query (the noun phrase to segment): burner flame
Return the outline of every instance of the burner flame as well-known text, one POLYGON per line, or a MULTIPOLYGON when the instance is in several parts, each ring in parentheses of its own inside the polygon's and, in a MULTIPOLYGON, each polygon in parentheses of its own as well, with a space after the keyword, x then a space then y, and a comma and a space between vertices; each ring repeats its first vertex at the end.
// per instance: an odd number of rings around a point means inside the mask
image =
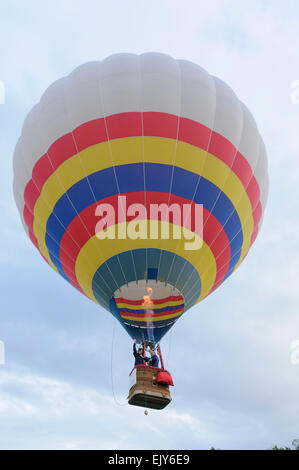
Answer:
POLYGON ((149 307, 153 305, 153 300, 151 298, 152 293, 152 289, 151 287, 147 287, 146 289, 148 293, 148 295, 144 295, 143 298, 144 299, 143 304, 144 306, 149 307))
POLYGON ((147 327, 148 336, 152 338, 153 332, 152 334, 153 326, 153 322, 152 320, 154 316, 154 312, 153 307, 154 303, 152 299, 151 298, 153 291, 154 290, 150 287, 146 287, 147 294, 143 296, 143 304, 145 312, 144 315, 144 320, 146 321, 147 327))

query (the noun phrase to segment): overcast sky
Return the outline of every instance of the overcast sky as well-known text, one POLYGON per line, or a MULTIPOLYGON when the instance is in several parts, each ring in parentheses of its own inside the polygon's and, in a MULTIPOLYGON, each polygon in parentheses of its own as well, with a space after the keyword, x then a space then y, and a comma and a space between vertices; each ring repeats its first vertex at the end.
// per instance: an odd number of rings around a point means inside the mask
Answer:
POLYGON ((299 79, 299 5, 297 1, 234 1, 164 0, 31 1, 2 0, 0 15, 0 80, 5 84, 5 104, 0 105, 1 166, 0 171, 0 207, 2 219, 0 236, 1 288, 0 339, 5 343, 6 363, 0 366, 0 448, 115 449, 206 449, 212 446, 224 449, 267 449, 275 444, 286 445, 299 436, 299 366, 291 363, 291 343, 299 338, 299 224, 298 215, 299 185, 299 104, 292 102, 292 83, 299 79), (270 193, 262 230, 244 263, 219 289, 181 318, 162 342, 167 367, 172 373, 175 384, 172 403, 163 411, 151 411, 144 417, 143 409, 125 405, 128 388, 128 374, 132 365, 131 340, 107 312, 81 295, 45 264, 23 231, 12 193, 12 155, 25 116, 50 84, 83 62, 100 59, 117 52, 140 52, 157 51, 196 62, 228 83, 253 113, 266 145, 269 163, 270 193))

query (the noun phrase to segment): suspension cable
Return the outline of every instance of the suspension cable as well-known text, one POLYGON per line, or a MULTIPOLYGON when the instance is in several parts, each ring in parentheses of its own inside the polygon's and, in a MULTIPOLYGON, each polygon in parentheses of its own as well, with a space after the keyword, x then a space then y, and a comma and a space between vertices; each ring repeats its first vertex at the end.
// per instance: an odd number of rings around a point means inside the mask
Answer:
POLYGON ((112 338, 111 349, 111 360, 110 365, 111 383, 111 387, 114 400, 115 404, 119 406, 125 406, 129 404, 127 402, 123 403, 118 402, 118 401, 116 397, 114 388, 113 371, 113 358, 114 344, 115 332, 116 320, 114 317, 113 326, 112 338))

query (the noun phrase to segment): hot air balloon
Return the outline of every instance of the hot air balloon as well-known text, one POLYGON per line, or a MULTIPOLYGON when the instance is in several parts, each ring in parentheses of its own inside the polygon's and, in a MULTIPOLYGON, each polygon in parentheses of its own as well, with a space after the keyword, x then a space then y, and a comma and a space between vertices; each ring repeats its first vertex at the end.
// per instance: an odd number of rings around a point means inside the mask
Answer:
MULTIPOLYGON (((83 294, 114 315, 131 337, 146 346, 156 347, 166 333, 186 311, 209 295, 231 275, 245 258, 261 227, 268 191, 267 157, 264 144, 251 114, 229 86, 194 63, 184 60, 177 60, 160 53, 116 54, 103 60, 83 64, 67 76, 53 83, 45 92, 40 101, 28 114, 14 152, 14 195, 25 231, 44 259, 54 270, 83 294), (191 210, 201 207, 201 231, 186 222, 183 209, 189 206, 191 210), (186 249, 186 237, 195 240, 196 249, 186 249), (178 229, 189 236, 178 238, 178 229), (154 224, 156 230, 153 237, 149 228, 154 224), (175 209, 183 215, 179 221, 175 209)), ((162 408, 170 401, 169 386, 172 379, 163 366, 156 370, 141 366, 134 374, 128 402, 142 406, 162 408), (165 373, 160 381, 158 373, 165 373)))

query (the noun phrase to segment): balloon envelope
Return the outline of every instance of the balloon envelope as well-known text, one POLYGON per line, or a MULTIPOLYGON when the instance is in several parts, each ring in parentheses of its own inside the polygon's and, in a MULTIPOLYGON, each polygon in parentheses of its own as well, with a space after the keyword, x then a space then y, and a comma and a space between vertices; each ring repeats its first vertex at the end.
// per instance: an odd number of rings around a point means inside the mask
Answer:
POLYGON ((243 261, 260 229, 268 192, 267 158, 265 148, 252 115, 225 83, 209 74, 196 64, 157 53, 141 54, 118 54, 97 62, 86 63, 50 86, 26 118, 14 155, 14 194, 25 230, 47 263, 78 290, 116 316, 133 338, 159 341, 184 312, 215 290, 243 261), (190 217, 183 212, 188 205, 192 209, 202 206, 200 231, 188 223, 190 217), (191 235, 201 248, 186 249, 186 242, 191 235), (185 236, 178 237, 175 229, 183 227, 185 236), (152 222, 157 236, 149 236, 152 222), (183 215, 179 221, 176 211, 183 215))

